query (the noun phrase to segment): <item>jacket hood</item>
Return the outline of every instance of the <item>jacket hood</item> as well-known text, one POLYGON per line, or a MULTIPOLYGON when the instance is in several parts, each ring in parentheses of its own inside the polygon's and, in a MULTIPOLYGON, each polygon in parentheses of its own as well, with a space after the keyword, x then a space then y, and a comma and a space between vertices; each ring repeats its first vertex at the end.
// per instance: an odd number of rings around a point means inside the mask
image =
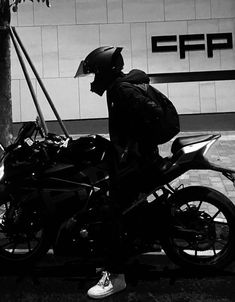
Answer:
POLYGON ((134 84, 141 84, 143 83, 148 84, 150 82, 150 78, 149 77, 144 71, 136 69, 132 69, 129 73, 123 75, 122 77, 118 79, 121 82, 126 82, 134 84))

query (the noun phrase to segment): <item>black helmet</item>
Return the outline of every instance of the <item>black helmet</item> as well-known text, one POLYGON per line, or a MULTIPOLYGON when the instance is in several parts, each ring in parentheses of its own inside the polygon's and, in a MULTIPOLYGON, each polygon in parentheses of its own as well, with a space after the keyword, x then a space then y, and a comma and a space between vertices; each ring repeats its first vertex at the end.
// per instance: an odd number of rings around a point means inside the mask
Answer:
POLYGON ((75 77, 83 76, 91 73, 98 74, 116 73, 120 72, 123 68, 124 64, 121 52, 123 48, 121 47, 103 46, 94 50, 82 61, 81 62, 76 73, 75 77))

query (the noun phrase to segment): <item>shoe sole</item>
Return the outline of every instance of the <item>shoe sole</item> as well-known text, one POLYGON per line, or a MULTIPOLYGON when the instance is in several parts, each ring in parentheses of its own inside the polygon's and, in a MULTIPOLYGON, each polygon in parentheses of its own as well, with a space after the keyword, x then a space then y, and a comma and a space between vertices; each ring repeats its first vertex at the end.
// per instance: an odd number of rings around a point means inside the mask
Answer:
POLYGON ((113 291, 111 291, 105 294, 97 296, 98 295, 93 295, 95 296, 88 294, 88 295, 90 298, 98 300, 96 299, 102 299, 114 294, 119 293, 122 291, 124 291, 126 289, 126 285, 124 288, 119 290, 113 291))

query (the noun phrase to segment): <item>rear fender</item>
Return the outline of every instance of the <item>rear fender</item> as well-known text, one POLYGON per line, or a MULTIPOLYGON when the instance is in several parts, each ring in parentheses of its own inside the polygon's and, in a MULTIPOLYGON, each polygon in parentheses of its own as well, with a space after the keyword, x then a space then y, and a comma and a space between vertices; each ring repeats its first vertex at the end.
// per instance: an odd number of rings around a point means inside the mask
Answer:
POLYGON ((214 163, 210 162, 207 158, 205 158, 203 154, 199 153, 200 154, 195 154, 190 157, 184 157, 184 160, 176 159, 174 159, 174 157, 170 159, 171 164, 167 169, 162 171, 163 173, 164 178, 166 182, 170 182, 181 175, 190 170, 210 170, 215 171, 221 173, 227 178, 233 182, 233 183, 235 187, 235 169, 231 169, 226 167, 223 167, 214 163))

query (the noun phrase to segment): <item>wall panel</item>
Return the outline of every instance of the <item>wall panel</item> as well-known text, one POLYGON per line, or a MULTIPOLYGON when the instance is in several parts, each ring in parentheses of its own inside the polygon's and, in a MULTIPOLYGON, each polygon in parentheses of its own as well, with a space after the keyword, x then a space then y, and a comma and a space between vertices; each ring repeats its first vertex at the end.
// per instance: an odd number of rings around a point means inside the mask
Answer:
POLYGON ((216 99, 217 111, 220 112, 230 112, 235 111, 235 81, 222 81, 220 82, 216 82, 216 86, 215 84, 216 90, 216 99))
POLYGON ((189 83, 171 83, 168 85, 169 93, 169 97, 177 109, 180 114, 196 113, 200 113, 201 111, 200 105, 199 90, 199 83, 191 82, 192 83, 188 82, 189 83))
POLYGON ((41 1, 34 1, 34 13, 35 25, 54 25, 75 24, 76 20, 75 0, 57 0, 52 2, 52 4, 51 8, 47 8, 46 5, 41 3, 41 1))
POLYGON ((103 118, 107 117, 107 108, 105 94, 101 97, 100 97, 94 93, 90 92, 90 84, 93 80, 94 76, 86 76, 88 77, 83 77, 79 79, 80 103, 80 108, 81 118, 85 119, 88 118, 103 118))
POLYGON ((159 21, 163 21, 164 19, 164 1, 162 0, 144 0, 146 1, 138 0, 123 0, 123 6, 124 22, 144 22, 159 21))
POLYGON ((107 23, 107 11, 106 0, 98 0, 100 1, 94 0, 76 0, 76 13, 77 23, 80 24, 86 24, 103 23, 107 23))
POLYGON ((201 82, 199 83, 200 95, 200 106, 201 110, 200 113, 206 113, 217 112, 216 100, 215 89, 215 82, 201 82))
POLYGON ((145 23, 134 23, 132 24, 131 25, 131 49, 132 67, 135 68, 141 69, 146 71, 148 70, 147 65, 147 46, 146 31, 146 27, 145 23))
POLYGON ((59 59, 59 71, 60 77, 73 77, 75 74, 78 66, 81 60, 83 60, 90 51, 99 46, 99 25, 82 25, 78 26, 75 25, 71 26, 58 26, 58 37, 59 59))
POLYGON ((235 1, 233 0, 211 0, 211 4, 212 18, 234 18, 235 16, 235 1))
MULTIPOLYGON (((235 69, 235 1, 231 0, 120 0, 55 0, 50 9, 40 2, 25 1, 20 4, 18 13, 12 13, 12 25, 17 26, 17 31, 44 83, 63 118, 68 120, 106 118, 107 110, 105 95, 101 98, 90 91, 90 83, 92 76, 78 80, 73 77, 81 60, 92 50, 102 45, 122 46, 125 63, 124 73, 133 68, 139 68, 150 74, 169 73, 175 75, 181 73, 195 74, 193 81, 187 79, 181 83, 154 83, 155 86, 172 99, 180 113, 187 114, 231 112, 235 111, 235 98, 233 74, 235 69), (205 50, 185 51, 185 58, 180 58, 180 50, 179 39, 180 35, 205 34, 210 33, 233 33, 233 49, 213 50, 213 58, 208 58, 206 39, 198 41, 190 41, 188 44, 205 43, 205 50), (167 52, 152 52, 151 36, 170 36, 176 36, 175 42, 164 42, 159 45, 173 45, 177 47, 177 51, 167 52), (217 78, 210 80, 201 76, 216 70, 217 78), (221 80, 217 72, 221 72, 221 80)), ((23 74, 12 45, 11 53, 13 121, 18 122, 34 119, 36 115, 32 100, 25 82, 23 74)), ((36 83, 34 75, 30 73, 37 96, 41 100, 43 109, 48 120, 55 119, 39 87, 36 83)))
POLYGON ((123 5, 122 0, 107 0, 107 17, 108 23, 121 23, 123 20, 123 5))
MULTIPOLYGON (((80 118, 79 97, 77 80, 73 78, 57 78, 55 79, 48 79, 44 80, 45 85, 52 99, 54 104, 58 111, 62 119, 76 119, 80 118)), ((45 119, 51 120, 55 119, 54 115, 49 106, 41 90, 37 84, 37 92, 38 98, 42 105, 43 112, 45 112, 45 119)))
POLYGON ((173 20, 188 20, 195 19, 196 16, 194 15, 196 14, 195 9, 195 4, 194 0, 165 0, 165 19, 166 21, 173 20))
POLYGON ((43 67, 43 77, 45 78, 58 77, 59 75, 59 61, 58 40, 58 35, 57 26, 46 26, 42 27, 42 49, 43 61, 42 59, 43 67))
POLYGON ((196 19, 210 19, 211 17, 211 0, 195 0, 195 13, 196 19))

